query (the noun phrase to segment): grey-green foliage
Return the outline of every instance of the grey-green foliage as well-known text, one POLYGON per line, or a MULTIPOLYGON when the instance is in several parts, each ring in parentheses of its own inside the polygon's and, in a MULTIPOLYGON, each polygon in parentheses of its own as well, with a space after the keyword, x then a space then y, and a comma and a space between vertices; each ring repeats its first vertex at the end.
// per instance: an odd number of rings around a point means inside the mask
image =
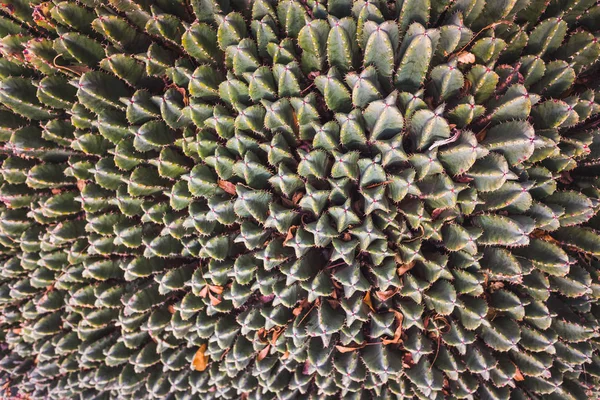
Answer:
POLYGON ((39 1, 7 0, 0 7, 0 380, 8 398, 57 399, 573 399, 600 398, 599 306, 600 230, 599 32, 600 8, 596 1, 528 0, 246 0, 66 0, 39 1))

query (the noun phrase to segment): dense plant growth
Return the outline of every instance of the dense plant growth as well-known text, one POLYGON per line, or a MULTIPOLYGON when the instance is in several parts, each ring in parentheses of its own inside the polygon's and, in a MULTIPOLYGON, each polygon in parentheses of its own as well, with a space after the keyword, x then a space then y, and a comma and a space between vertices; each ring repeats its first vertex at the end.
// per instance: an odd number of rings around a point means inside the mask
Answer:
POLYGON ((224 399, 374 399, 584 399, 600 397, 600 215, 600 156, 599 105, 600 5, 594 0, 117 0, 41 1, 10 0, 0 8, 0 308, 0 380, 7 395, 40 399, 224 399))

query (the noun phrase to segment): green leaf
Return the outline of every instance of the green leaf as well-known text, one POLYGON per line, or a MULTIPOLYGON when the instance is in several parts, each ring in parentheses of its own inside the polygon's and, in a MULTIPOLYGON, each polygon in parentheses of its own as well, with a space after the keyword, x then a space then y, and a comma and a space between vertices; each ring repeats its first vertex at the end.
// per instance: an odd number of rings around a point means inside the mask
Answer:
POLYGON ((400 62, 394 78, 395 85, 397 89, 413 93, 417 91, 425 79, 433 53, 433 44, 430 35, 434 34, 426 29, 416 21, 408 30, 403 40, 400 50, 400 62))
POLYGON ((442 279, 435 283, 425 292, 424 296, 425 302, 429 308, 434 310, 441 315, 447 315, 451 314, 455 307, 457 302, 456 292, 451 283, 442 279))
POLYGON ((594 229, 570 226, 560 228, 551 234, 552 236, 563 244, 563 245, 572 246, 580 251, 597 256, 600 255, 600 236, 594 229))
POLYGON ((533 220, 526 217, 511 218, 500 215, 480 215, 473 218, 473 223, 482 229, 483 233, 477 242, 487 245, 495 245, 512 246, 527 245, 529 242, 528 234, 533 230, 534 226, 533 220))
POLYGON ((510 121, 495 126, 488 131, 482 143, 483 146, 492 151, 496 151, 504 155, 509 164, 512 166, 523 163, 533 154, 535 133, 533 126, 524 121, 510 121))

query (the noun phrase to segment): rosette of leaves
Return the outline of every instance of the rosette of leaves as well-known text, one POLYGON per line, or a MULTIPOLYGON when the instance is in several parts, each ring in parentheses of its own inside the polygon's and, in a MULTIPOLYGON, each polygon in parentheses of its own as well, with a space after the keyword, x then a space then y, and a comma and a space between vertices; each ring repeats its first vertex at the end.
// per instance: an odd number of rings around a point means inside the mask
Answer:
POLYGON ((402 399, 584 399, 600 397, 599 309, 600 227, 599 34, 600 6, 593 1, 397 0, 348 0, 40 1, 8 0, 0 8, 0 382, 8 398, 89 399, 290 399, 297 398, 402 399))

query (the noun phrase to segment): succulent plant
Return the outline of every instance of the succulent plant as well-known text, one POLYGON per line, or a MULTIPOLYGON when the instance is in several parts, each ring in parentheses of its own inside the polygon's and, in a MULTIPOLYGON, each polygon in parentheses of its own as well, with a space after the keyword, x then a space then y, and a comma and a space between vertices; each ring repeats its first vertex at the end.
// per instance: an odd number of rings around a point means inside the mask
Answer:
POLYGON ((5 0, 0 9, 0 382, 7 398, 60 399, 587 399, 600 397, 600 220, 600 4, 594 0, 107 0, 5 0))

